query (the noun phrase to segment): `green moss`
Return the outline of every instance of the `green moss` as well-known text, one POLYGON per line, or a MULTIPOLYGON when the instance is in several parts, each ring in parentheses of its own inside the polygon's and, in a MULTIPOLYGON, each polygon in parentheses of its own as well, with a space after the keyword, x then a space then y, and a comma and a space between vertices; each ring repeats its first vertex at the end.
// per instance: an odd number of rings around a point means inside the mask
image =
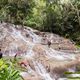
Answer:
POLYGON ((76 48, 80 49, 80 45, 76 44, 76 48))
POLYGON ((80 79, 67 79, 70 80, 80 80, 80 79))
POLYGON ((73 74, 73 72, 66 72, 63 74, 73 74))
POLYGON ((74 80, 79 79, 80 80, 80 77, 68 77, 68 79, 76 79, 74 80))

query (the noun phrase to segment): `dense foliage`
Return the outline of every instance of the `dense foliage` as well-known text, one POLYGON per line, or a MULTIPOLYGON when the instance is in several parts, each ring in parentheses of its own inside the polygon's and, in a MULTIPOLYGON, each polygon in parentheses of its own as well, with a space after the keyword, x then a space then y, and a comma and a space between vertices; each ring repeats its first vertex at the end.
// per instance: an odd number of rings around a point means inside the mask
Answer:
POLYGON ((15 69, 13 65, 12 66, 12 62, 7 62, 1 59, 0 60, 0 80, 22 80, 21 76, 19 75, 19 71, 15 69))
POLYGON ((43 31, 47 31, 56 33, 62 35, 66 37, 69 37, 80 44, 80 32, 79 34, 80 30, 80 0, 0 0, 0 20, 3 20, 4 21, 13 23, 18 24, 26 25, 43 31))

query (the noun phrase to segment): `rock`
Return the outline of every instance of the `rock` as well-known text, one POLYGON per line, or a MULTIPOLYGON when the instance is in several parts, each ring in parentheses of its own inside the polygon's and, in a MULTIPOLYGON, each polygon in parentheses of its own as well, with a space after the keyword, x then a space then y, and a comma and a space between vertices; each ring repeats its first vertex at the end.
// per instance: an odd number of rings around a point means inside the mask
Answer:
POLYGON ((36 55, 40 57, 40 56, 44 56, 45 54, 44 46, 43 46, 39 44, 38 44, 33 47, 33 51, 37 54, 36 55))
MULTIPOLYGON (((72 51, 72 55, 71 53, 68 53, 60 52, 60 50, 67 50, 71 51, 69 50, 75 51, 76 49, 74 44, 69 40, 59 36, 55 34, 43 32, 37 31, 33 29, 28 27, 26 28, 22 28, 21 26, 17 25, 17 28, 13 27, 16 26, 11 24, 5 25, 7 24, 1 24, 0 27, 0 47, 4 53, 4 55, 13 56, 17 53, 19 53, 22 58, 23 56, 23 60, 18 63, 22 65, 20 66, 24 66, 27 67, 28 71, 28 72, 20 74, 23 76, 24 80, 41 80, 45 79, 46 76, 49 80, 50 79, 53 80, 53 76, 55 76, 55 78, 58 78, 63 75, 63 73, 74 66, 78 65, 80 62, 79 56, 75 58, 72 51), (42 44, 48 43, 47 42, 47 40, 50 40, 51 41, 50 45, 51 44, 50 48, 47 46, 42 44), (43 41, 44 37, 46 37, 46 39, 44 40, 43 41), (25 34, 29 34, 29 36, 27 35, 25 34), (46 40, 46 42, 44 41, 46 40), (45 75, 49 75, 47 76, 45 75), (55 49, 57 50, 54 50, 55 49)), ((76 56, 78 55, 76 54, 75 54, 76 56)))

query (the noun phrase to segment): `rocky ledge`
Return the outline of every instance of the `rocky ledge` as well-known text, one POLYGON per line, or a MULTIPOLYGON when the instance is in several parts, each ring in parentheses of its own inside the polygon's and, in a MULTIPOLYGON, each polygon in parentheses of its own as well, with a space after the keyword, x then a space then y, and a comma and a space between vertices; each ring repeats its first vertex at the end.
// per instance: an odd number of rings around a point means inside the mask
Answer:
POLYGON ((17 54, 19 56, 23 57, 23 61, 25 61, 26 66, 27 65, 27 71, 26 72, 22 72, 21 74, 25 80, 58 80, 62 77, 64 72, 67 71, 71 71, 71 70, 75 71, 76 66, 79 65, 80 61, 79 56, 79 54, 75 54, 76 49, 77 50, 74 44, 69 40, 59 36, 55 34, 45 32, 41 32, 25 26, 23 27, 22 27, 19 25, 9 24, 5 23, 1 23, 0 26, 0 47, 2 51, 4 54, 4 56, 15 56, 17 54), (26 65, 26 61, 28 63, 28 65, 27 63, 26 65))

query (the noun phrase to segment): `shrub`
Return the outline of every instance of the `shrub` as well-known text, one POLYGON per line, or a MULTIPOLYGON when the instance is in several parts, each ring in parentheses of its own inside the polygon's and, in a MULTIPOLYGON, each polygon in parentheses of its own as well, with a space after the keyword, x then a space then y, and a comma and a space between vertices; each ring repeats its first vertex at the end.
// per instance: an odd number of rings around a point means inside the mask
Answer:
POLYGON ((0 80, 22 80, 21 76, 19 75, 19 71, 14 68, 10 63, 8 63, 1 59, 0 62, 0 80))

